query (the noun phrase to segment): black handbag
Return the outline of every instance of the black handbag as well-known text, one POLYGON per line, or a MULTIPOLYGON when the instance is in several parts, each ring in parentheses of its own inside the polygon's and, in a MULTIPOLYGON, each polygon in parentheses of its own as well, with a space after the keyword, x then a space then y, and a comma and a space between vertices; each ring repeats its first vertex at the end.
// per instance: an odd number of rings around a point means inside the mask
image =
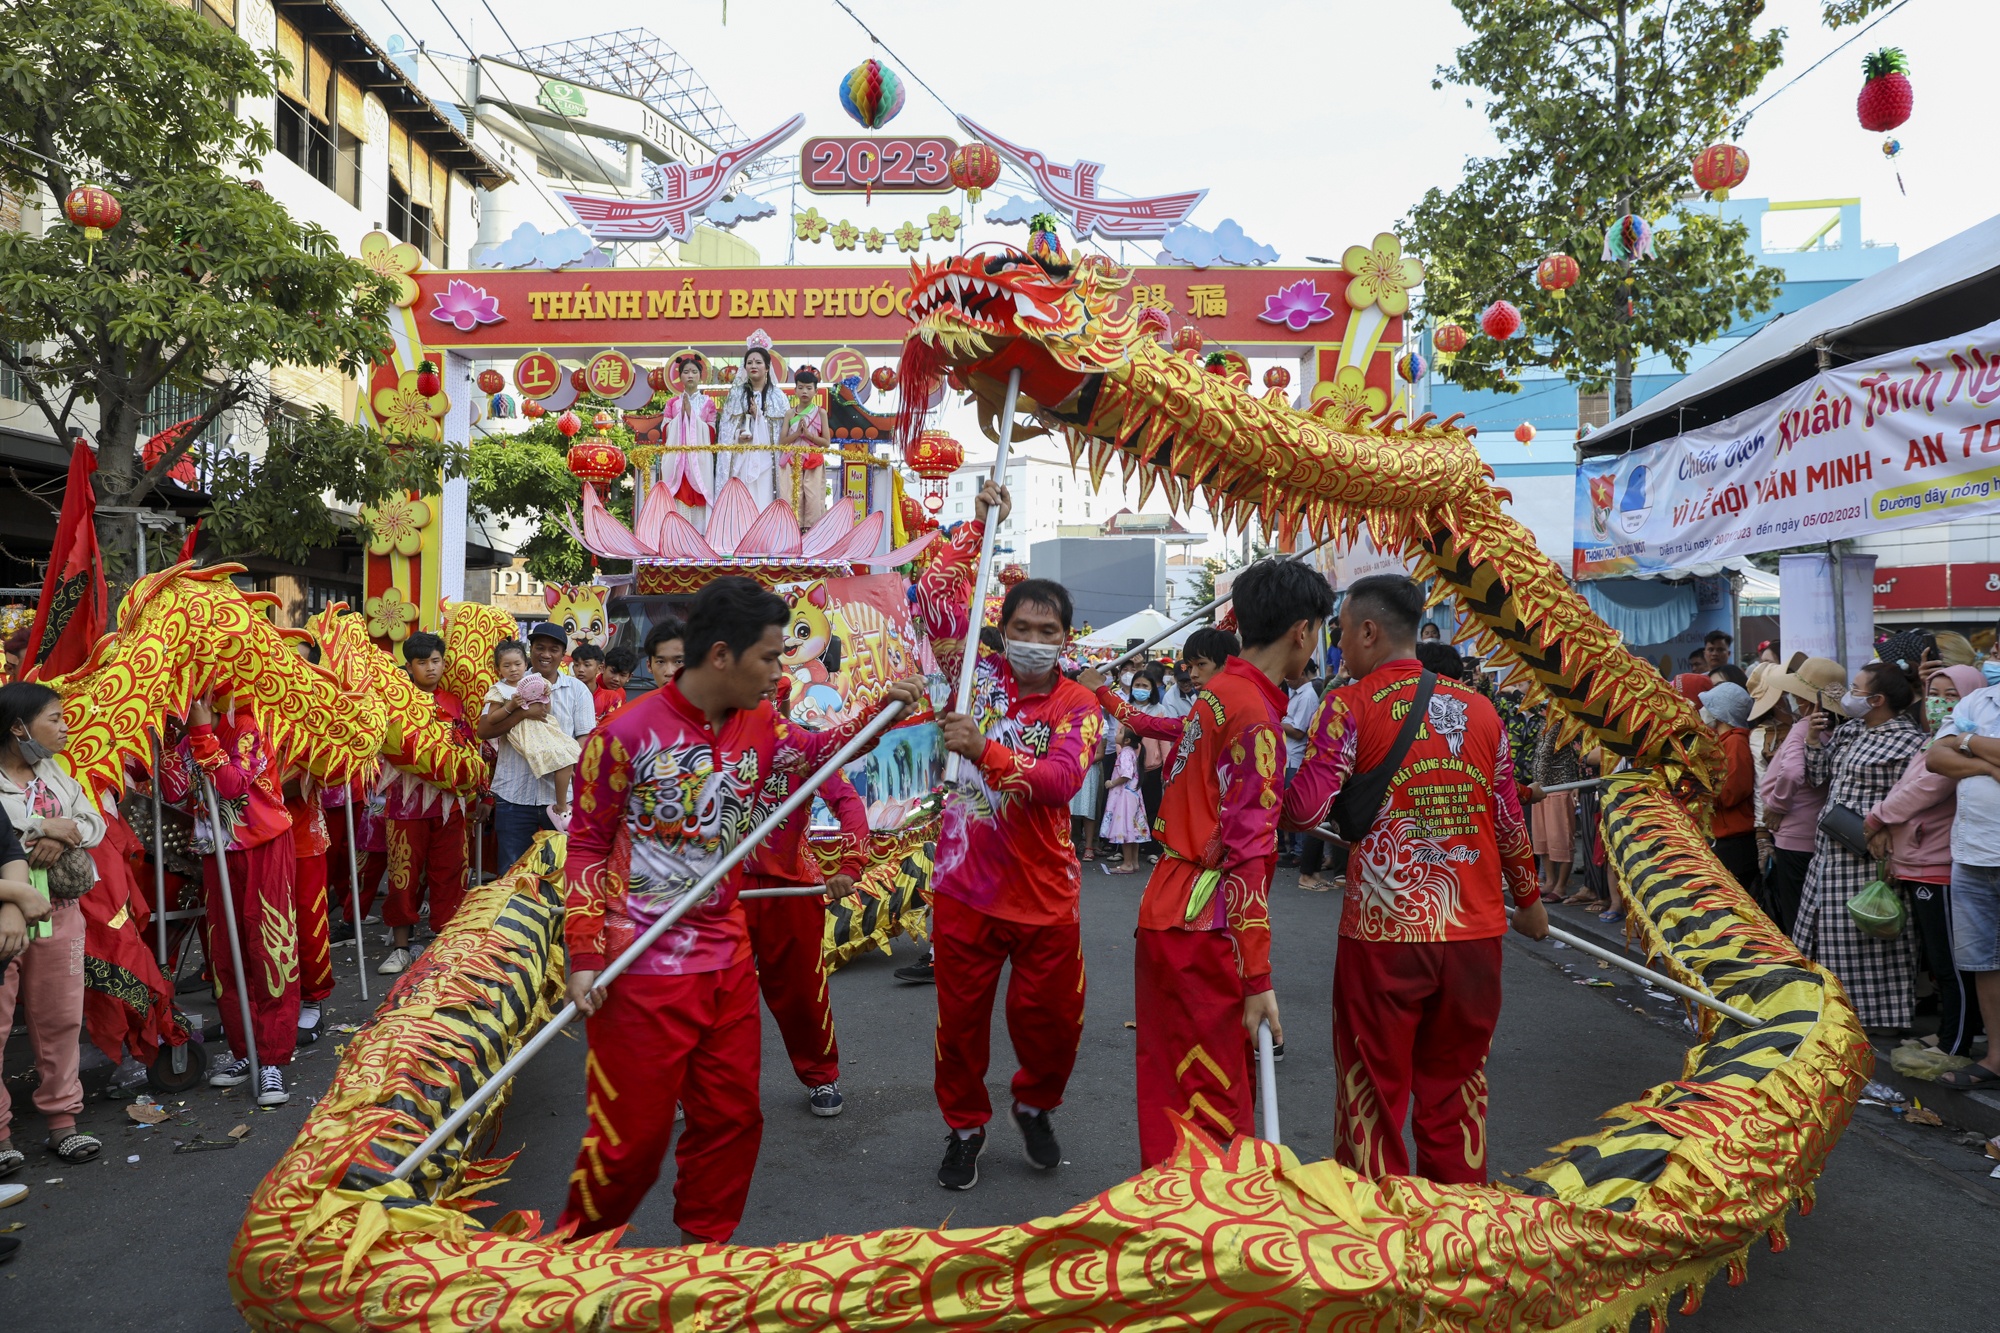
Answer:
POLYGON ((1421 674, 1413 702, 1393 745, 1383 760, 1365 771, 1352 774, 1331 803, 1330 820, 1335 831, 1348 843, 1348 847, 1328 846, 1327 869, 1337 878, 1345 875, 1351 850, 1368 834, 1380 812, 1393 778, 1408 753, 1420 726, 1428 716, 1428 706, 1438 677, 1426 669, 1421 674))
POLYGON ((1862 857, 1872 859, 1863 815, 1839 803, 1828 802, 1820 817, 1817 827, 1837 843, 1862 857))

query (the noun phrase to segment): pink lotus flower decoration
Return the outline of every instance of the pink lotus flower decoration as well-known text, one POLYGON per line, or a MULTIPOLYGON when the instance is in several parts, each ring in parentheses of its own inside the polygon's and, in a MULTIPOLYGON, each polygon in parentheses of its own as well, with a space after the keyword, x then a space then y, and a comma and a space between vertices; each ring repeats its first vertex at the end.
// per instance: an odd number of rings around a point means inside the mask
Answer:
POLYGON ((452 279, 446 291, 434 296, 435 306, 430 312, 432 318, 442 323, 452 324, 461 332, 470 332, 478 325, 503 322, 497 298, 488 294, 485 289, 459 279, 452 279))
POLYGON ((1281 287, 1276 294, 1266 297, 1264 310, 1256 316, 1260 321, 1284 325, 1296 332, 1305 330, 1314 324, 1332 319, 1335 315, 1329 304, 1329 294, 1320 292, 1312 279, 1304 279, 1281 287))

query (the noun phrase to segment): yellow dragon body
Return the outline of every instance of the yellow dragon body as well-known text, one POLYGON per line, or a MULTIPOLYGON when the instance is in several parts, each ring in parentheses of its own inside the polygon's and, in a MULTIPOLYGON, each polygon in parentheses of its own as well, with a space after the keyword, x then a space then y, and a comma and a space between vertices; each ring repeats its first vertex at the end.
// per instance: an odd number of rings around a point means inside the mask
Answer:
POLYGON ((471 1198, 507 1166, 479 1155, 499 1099, 405 1183, 389 1172, 560 1000, 562 977, 558 840, 546 840, 504 879, 475 892, 436 946, 437 963, 400 990, 348 1050, 332 1090, 251 1202, 230 1266, 237 1304, 254 1329, 827 1330, 1011 1329, 1622 1330, 1639 1311, 1692 1310, 1716 1273, 1740 1282, 1754 1241, 1782 1246, 1788 1210, 1803 1205, 1872 1068, 1868 1045, 1839 986, 1765 921, 1718 864, 1668 783, 1705 776, 1709 761, 1687 704, 1621 647, 1505 513, 1467 437, 1447 423, 1322 423, 1164 354, 1112 308, 1120 277, 1101 263, 1064 271, 1017 252, 975 253, 914 270, 904 379, 920 387, 951 367, 991 409, 1010 370, 1019 370, 1027 409, 1061 430, 1096 477, 1116 458, 1142 480, 1228 516, 1324 533, 1367 523, 1379 542, 1411 551, 1467 608, 1568 725, 1652 770, 1615 778, 1604 800, 1606 840, 1630 902, 1632 928, 1665 969, 1763 1020, 1753 1031, 1709 1018, 1680 1076, 1607 1113, 1602 1132, 1564 1144, 1519 1187, 1378 1180, 1245 1138, 1220 1147, 1190 1135, 1173 1159, 1061 1214, 1012 1227, 892 1231, 765 1248, 619 1249, 610 1236, 572 1245, 520 1213, 478 1226, 471 1198))

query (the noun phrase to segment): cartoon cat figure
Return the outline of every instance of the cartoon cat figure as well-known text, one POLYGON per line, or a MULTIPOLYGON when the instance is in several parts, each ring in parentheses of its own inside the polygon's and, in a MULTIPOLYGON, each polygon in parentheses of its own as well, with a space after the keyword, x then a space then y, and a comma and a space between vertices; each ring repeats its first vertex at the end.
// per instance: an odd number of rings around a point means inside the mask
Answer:
POLYGON ((549 620, 564 627, 568 634, 570 650, 587 643, 604 649, 610 645, 607 610, 608 587, 597 585, 552 584, 545 584, 544 593, 549 620))

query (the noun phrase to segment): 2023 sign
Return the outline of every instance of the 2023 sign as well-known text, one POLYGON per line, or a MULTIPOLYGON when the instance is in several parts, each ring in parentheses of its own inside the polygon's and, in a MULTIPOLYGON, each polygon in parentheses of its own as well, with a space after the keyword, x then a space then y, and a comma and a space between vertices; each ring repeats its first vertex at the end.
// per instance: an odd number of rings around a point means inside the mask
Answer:
POLYGON ((801 150, 800 167, 802 181, 810 192, 831 194, 873 192, 938 193, 951 191, 949 160, 958 145, 950 138, 850 137, 818 137, 806 141, 801 150))

